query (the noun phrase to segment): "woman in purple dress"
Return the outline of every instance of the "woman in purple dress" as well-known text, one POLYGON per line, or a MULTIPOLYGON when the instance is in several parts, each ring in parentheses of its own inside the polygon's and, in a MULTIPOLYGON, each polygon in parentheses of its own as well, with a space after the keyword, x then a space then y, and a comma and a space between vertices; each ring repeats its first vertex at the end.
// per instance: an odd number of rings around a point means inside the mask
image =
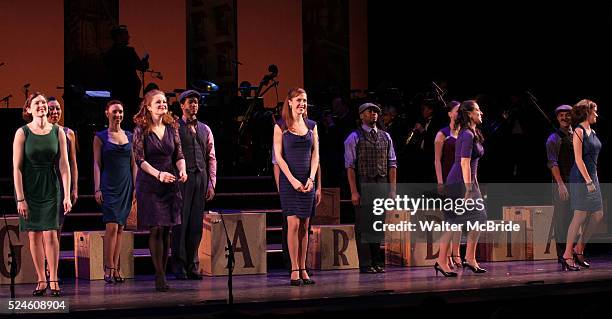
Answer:
POLYGON ((275 158, 281 171, 279 182, 279 190, 283 216, 287 221, 287 244, 292 267, 290 285, 314 284, 306 270, 306 258, 308 242, 309 219, 314 215, 315 201, 315 179, 319 162, 318 134, 315 122, 307 119, 307 94, 302 88, 295 88, 290 90, 283 106, 281 119, 274 129, 274 146, 275 158))
MULTIPOLYGON (((454 203, 458 204, 458 199, 472 199, 476 202, 483 201, 477 178, 478 161, 484 155, 484 149, 482 145, 484 139, 477 125, 482 123, 482 113, 477 103, 473 100, 463 101, 459 108, 457 122, 461 128, 455 145, 455 161, 448 175, 445 188, 450 197, 454 199, 454 203)), ((467 210, 467 205, 461 207, 457 207, 452 211, 445 211, 445 220, 451 224, 457 224, 465 226, 466 222, 486 222, 487 218, 485 209, 478 209, 481 205, 472 205, 476 209, 467 210)), ((476 248, 479 235, 478 231, 472 230, 468 232, 465 260, 462 267, 467 267, 475 273, 483 273, 487 271, 480 267, 476 260, 476 248)), ((438 260, 434 266, 437 274, 438 270, 447 277, 454 277, 458 274, 451 272, 446 262, 446 252, 442 251, 444 245, 441 244, 438 260)), ((443 233, 440 239, 440 243, 447 243, 450 239, 450 233, 443 233)))
MULTIPOLYGON (((460 127, 456 122, 459 107, 460 103, 456 101, 452 101, 447 104, 448 115, 450 120, 449 125, 441 129, 437 134, 434 141, 434 163, 439 194, 443 194, 445 182, 454 162, 455 150, 455 145, 460 127)), ((448 264, 451 269, 455 267, 461 267, 462 264, 460 254, 460 248, 461 232, 453 232, 451 235, 451 254, 449 257, 448 264)), ((448 249, 447 243, 442 243, 445 254, 448 249)))
POLYGON ((136 180, 136 194, 138 214, 138 228, 150 230, 149 246, 156 273, 156 291, 167 291, 169 287, 166 282, 165 273, 169 248, 171 227, 181 223, 182 200, 177 181, 183 182, 187 180, 185 161, 182 152, 178 126, 168 109, 167 101, 164 93, 158 90, 154 90, 147 93, 144 98, 139 111, 134 117, 135 127, 133 138, 133 150, 136 163, 139 168, 136 180))

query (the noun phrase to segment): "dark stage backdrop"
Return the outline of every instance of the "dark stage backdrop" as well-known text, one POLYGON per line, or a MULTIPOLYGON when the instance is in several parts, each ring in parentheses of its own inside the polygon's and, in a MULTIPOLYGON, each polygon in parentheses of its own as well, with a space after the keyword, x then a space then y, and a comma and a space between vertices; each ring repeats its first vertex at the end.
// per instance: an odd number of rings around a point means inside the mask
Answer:
POLYGON ((609 151, 610 104, 612 100, 609 79, 612 66, 610 58, 612 51, 608 42, 612 34, 612 6, 608 3, 550 3, 542 4, 509 2, 429 4, 399 1, 369 1, 368 23, 369 37, 369 79, 371 88, 397 87, 403 90, 407 108, 417 108, 410 99, 418 92, 431 91, 431 80, 448 84, 448 97, 461 100, 478 97, 485 109, 485 118, 504 124, 499 115, 505 110, 516 109, 527 118, 525 128, 528 137, 523 146, 510 151, 507 145, 496 145, 494 135, 489 138, 495 152, 487 154, 483 179, 495 179, 498 169, 490 159, 523 158, 535 167, 526 180, 550 180, 545 163, 544 143, 552 127, 533 105, 525 91, 529 91, 537 98, 537 102, 554 122, 553 110, 560 104, 573 104, 583 98, 591 98, 599 104, 600 122, 596 128, 604 144, 600 160, 601 175, 610 178, 609 151))
MULTIPOLYGON (((348 0, 303 0, 302 9, 304 62, 304 83, 307 88, 314 93, 318 93, 332 88, 346 93, 350 88, 350 77, 349 70, 350 66, 349 53, 349 11, 348 0)), ((329 100, 320 101, 319 95, 311 94, 313 101, 318 100, 316 104, 329 103, 329 100)))

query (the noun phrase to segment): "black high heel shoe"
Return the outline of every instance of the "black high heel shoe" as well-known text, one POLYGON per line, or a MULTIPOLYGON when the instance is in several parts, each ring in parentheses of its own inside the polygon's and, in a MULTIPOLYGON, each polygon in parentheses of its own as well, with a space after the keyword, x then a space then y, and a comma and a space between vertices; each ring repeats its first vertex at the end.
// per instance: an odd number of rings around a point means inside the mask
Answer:
POLYGON ((466 267, 470 269, 472 272, 477 273, 486 273, 487 271, 487 270, 478 266, 474 266, 469 263, 466 260, 465 262, 464 260, 463 265, 464 270, 466 267))
POLYGON ((49 281, 49 287, 51 292, 51 296, 56 297, 60 297, 61 295, 61 290, 59 286, 59 282, 57 280, 55 281, 49 281), (57 289, 52 289, 50 284, 52 283, 56 283, 57 285, 57 289))
POLYGON ((442 269, 438 262, 437 261, 434 265, 435 272, 437 277, 439 271, 445 277, 457 277, 457 273, 451 271, 447 272, 442 269))
POLYGON ((115 283, 124 283, 125 281, 125 279, 120 275, 119 270, 118 268, 117 268, 113 270, 113 278, 115 283))
POLYGON ((573 254, 573 258, 576 264, 577 264, 581 267, 585 268, 589 268, 590 266, 590 265, 585 259, 583 254, 574 252, 573 254))
MULTIPOLYGON (((290 285, 293 286, 300 286, 302 283, 302 279, 297 279, 295 280, 291 279, 290 281, 290 285)), ((298 270, 291 270, 291 274, 293 272, 298 272, 299 274, 300 270, 301 269, 296 269, 298 270)))
POLYGON ((104 265, 104 273, 105 271, 104 277, 104 281, 109 284, 110 284, 114 283, 112 275, 114 269, 116 268, 107 267, 109 266, 104 265), (110 270, 109 274, 107 276, 106 274, 106 270, 110 270))
POLYGON ((462 266, 463 260, 462 262, 461 256, 457 256, 451 255, 450 257, 449 255, 450 263, 451 267, 461 268, 462 266), (458 263, 455 258, 459 258, 460 261, 458 263))
POLYGON ((43 296, 46 294, 46 291, 48 287, 48 282, 47 284, 44 288, 40 289, 38 288, 39 286, 38 284, 41 283, 46 283, 46 281, 38 281, 36 289, 33 291, 32 295, 36 297, 43 296))
POLYGON ((305 269, 300 269, 300 277, 304 285, 311 285, 315 284, 315 281, 309 278, 308 279, 304 279, 302 276, 302 271, 308 271, 305 269))
POLYGON ((580 269, 580 267, 575 265, 569 265, 571 264, 567 263, 567 260, 572 260, 575 258, 561 258, 560 261, 562 268, 563 271, 579 271, 580 269))

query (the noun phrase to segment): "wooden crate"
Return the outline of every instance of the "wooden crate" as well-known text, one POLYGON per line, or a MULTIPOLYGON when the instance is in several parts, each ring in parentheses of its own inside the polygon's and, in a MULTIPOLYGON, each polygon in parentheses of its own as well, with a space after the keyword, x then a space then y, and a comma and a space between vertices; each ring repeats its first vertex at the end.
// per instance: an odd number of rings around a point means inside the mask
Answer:
MULTIPOLYGON (((422 231, 419 222, 432 221, 439 223, 444 220, 443 212, 430 210, 431 211, 420 211, 411 216, 408 211, 387 212, 385 224, 398 224, 403 221, 410 222, 417 225, 415 231, 389 231, 385 232, 385 261, 387 265, 402 266, 428 266, 433 265, 438 257, 439 249, 438 241, 441 233, 433 231, 422 231)), ((450 257, 450 249, 448 253, 450 257)))
MULTIPOLYGON (((502 231, 482 232, 481 231, 476 252, 478 261, 518 261, 526 259, 526 237, 527 229, 525 221, 515 221, 513 222, 519 224, 520 231, 502 231)), ((493 222, 499 223, 503 221, 494 221, 493 222)))
POLYGON ((354 269, 359 268, 359 262, 355 238, 354 225, 312 225, 312 233, 309 238, 309 243, 307 259, 307 267, 311 269, 329 270, 346 269, 354 269))
MULTIPOLYGON (((103 279, 104 275, 104 247, 103 242, 106 231, 79 231, 81 232, 74 232, 75 277, 80 279, 97 280, 103 279)), ((133 232, 129 231, 123 231, 122 236, 122 242, 119 260, 121 273, 124 278, 134 278, 134 250, 133 246, 134 242, 133 232)))
MULTIPOLYGON (((223 216, 230 239, 234 247, 235 255, 234 275, 257 274, 263 274, 267 273, 266 233, 266 213, 236 213, 234 214, 224 214, 223 216)), ((219 215, 209 213, 204 216, 203 236, 199 248, 200 273, 209 276, 228 275, 226 253, 226 237, 224 228, 219 215)))
POLYGON ((503 206, 503 220, 526 221, 526 260, 546 260, 557 259, 556 242, 554 238, 554 226, 552 226, 554 210, 554 206, 503 206))
POLYGON ((132 200, 132 205, 127 219, 126 222, 124 230, 136 230, 137 228, 137 214, 138 216, 137 209, 137 201, 135 197, 132 200))
POLYGON ((336 225, 340 224, 340 188, 323 188, 321 192, 321 201, 320 205, 316 207, 316 211, 311 223, 313 225, 336 225))
POLYGON ((27 232, 19 232, 19 217, 6 217, 7 225, 3 220, 0 224, 0 256, 1 260, 0 267, 0 284, 10 284, 11 279, 10 274, 9 256, 10 252, 9 247, 9 237, 15 249, 15 253, 18 266, 15 281, 16 284, 27 283, 37 283, 37 275, 30 252, 29 239, 27 232))

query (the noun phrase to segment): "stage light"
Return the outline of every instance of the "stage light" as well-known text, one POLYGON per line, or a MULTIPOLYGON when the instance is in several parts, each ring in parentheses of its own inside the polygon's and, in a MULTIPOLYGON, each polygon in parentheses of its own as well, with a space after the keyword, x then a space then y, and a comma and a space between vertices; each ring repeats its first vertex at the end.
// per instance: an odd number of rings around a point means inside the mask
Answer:
POLYGON ((215 92, 219 90, 219 86, 212 82, 204 80, 198 80, 194 82, 193 81, 192 85, 195 89, 201 92, 215 92))

